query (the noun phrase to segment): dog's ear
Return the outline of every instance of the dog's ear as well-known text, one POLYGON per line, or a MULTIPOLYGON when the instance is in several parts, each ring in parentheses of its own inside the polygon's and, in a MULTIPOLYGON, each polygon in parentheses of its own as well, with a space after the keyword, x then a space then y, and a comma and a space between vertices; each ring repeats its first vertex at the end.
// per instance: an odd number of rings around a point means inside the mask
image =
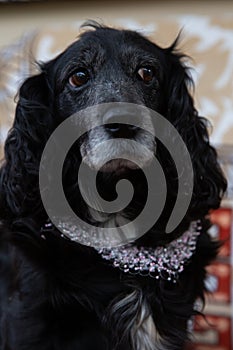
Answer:
POLYGON ((177 39, 174 44, 166 50, 168 62, 168 72, 165 85, 165 93, 167 110, 164 112, 167 118, 176 128, 186 144, 192 160, 194 175, 194 190, 190 209, 193 215, 205 215, 209 210, 218 208, 223 195, 226 189, 226 181, 218 163, 217 156, 215 149, 210 145, 207 126, 208 124, 206 119, 199 116, 197 110, 195 109, 193 99, 190 93, 190 88, 193 87, 193 81, 188 70, 184 63, 185 56, 176 50, 177 39))
MULTIPOLYGON (((24 82, 19 91, 19 97, 16 109, 15 119, 12 127, 8 135, 5 145, 5 159, 0 174, 0 208, 2 217, 16 217, 20 215, 27 215, 27 211, 32 203, 35 207, 38 203, 37 199, 38 195, 38 173, 40 158, 47 137, 46 133, 49 128, 52 121, 51 110, 52 98, 45 72, 42 73, 29 78, 24 82)), ((38 209, 34 207, 33 210, 38 209)))

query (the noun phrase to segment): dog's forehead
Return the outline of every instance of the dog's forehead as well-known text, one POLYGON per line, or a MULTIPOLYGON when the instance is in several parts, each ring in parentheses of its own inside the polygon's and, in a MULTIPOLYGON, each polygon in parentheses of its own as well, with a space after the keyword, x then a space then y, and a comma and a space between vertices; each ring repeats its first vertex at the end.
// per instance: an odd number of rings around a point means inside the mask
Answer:
POLYGON ((102 29, 86 32, 74 43, 64 51, 63 55, 68 61, 74 59, 76 56, 79 60, 90 63, 94 60, 103 61, 106 57, 111 58, 122 57, 127 59, 130 56, 147 54, 153 56, 159 56, 161 53, 161 48, 156 45, 149 40, 138 33, 133 31, 123 30, 117 30, 107 28, 109 29, 102 29))

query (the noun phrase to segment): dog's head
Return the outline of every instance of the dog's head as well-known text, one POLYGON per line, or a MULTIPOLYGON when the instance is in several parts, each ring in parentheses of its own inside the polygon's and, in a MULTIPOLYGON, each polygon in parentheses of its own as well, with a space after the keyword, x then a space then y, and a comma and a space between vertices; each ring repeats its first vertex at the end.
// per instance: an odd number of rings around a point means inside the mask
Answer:
MULTIPOLYGON (((115 159, 106 163, 100 170, 106 175, 101 180, 102 188, 104 179, 110 178, 110 174, 121 177, 125 174, 137 174, 130 177, 137 180, 138 169, 134 162, 120 159, 124 143, 118 149, 111 147, 100 154, 98 150, 98 144, 103 141, 119 138, 136 141, 144 145, 150 152, 146 154, 138 153, 137 157, 142 159, 141 166, 149 166, 152 157, 155 153, 163 168, 167 181, 168 190, 167 203, 164 210, 167 214, 162 216, 165 221, 177 194, 177 174, 171 157, 164 146, 153 135, 153 127, 150 113, 146 111, 135 114, 130 108, 126 111, 116 107, 120 103, 137 104, 158 112, 174 126, 183 139, 191 156, 194 172, 194 189, 192 199, 188 213, 189 221, 196 217, 203 217, 211 208, 217 208, 226 187, 226 183, 218 164, 215 150, 209 144, 206 121, 198 116, 188 89, 192 83, 189 72, 184 63, 185 56, 177 50, 177 39, 169 48, 161 48, 136 32, 125 30, 118 30, 94 24, 92 30, 83 33, 78 40, 52 61, 41 65, 41 73, 26 80, 20 90, 15 120, 6 142, 5 151, 5 162, 1 171, 1 211, 5 213, 5 218, 9 217, 34 216, 43 211, 39 193, 38 176, 40 160, 43 149, 49 137, 56 127, 73 114, 90 107, 106 104, 105 110, 95 115, 99 120, 99 125, 92 128, 93 118, 86 117, 81 122, 83 127, 90 130, 77 141, 64 172, 68 186, 76 182, 71 169, 82 160, 91 168, 98 170, 107 155, 115 159), (128 122, 117 122, 118 117, 123 120, 128 122), (113 109, 109 103, 113 103, 113 109)), ((137 150, 129 148, 125 150, 131 157, 137 150)))
MULTIPOLYGON (((77 112, 91 106, 107 103, 114 103, 106 106, 106 110, 101 109, 101 114, 95 109, 95 116, 102 126, 94 128, 92 117, 86 115, 81 122, 84 128, 93 128, 81 140, 80 150, 83 160, 91 167, 98 169, 106 154, 97 151, 97 146, 101 141, 110 140, 114 138, 128 138, 144 144, 152 153, 155 149, 155 139, 149 132, 145 132, 146 128, 153 129, 149 112, 142 111, 138 114, 132 109, 125 110, 115 103, 123 102, 145 106, 157 111, 161 111, 163 103, 162 83, 166 66, 166 57, 160 48, 138 34, 130 31, 123 31, 102 27, 96 27, 96 30, 89 31, 80 36, 79 40, 73 44, 56 59, 42 67, 47 77, 49 86, 54 90, 54 102, 56 117, 60 122, 77 112), (123 119, 125 124, 115 122, 118 118, 123 119)), ((136 166, 131 162, 119 160, 108 162, 102 170, 117 171, 136 166)), ((114 157, 123 152, 115 147, 109 146, 106 152, 114 157)), ((144 159, 145 164, 151 160, 149 154, 139 154, 138 157, 144 159)), ((135 151, 128 149, 131 154, 135 151)))

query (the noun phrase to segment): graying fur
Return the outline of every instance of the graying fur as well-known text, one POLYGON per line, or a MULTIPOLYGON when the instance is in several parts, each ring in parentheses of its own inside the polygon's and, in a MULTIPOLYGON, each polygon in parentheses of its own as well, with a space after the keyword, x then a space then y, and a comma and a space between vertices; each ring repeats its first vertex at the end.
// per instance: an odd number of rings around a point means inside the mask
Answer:
POLYGON ((155 326, 148 303, 143 296, 143 292, 140 290, 134 290, 134 291, 120 299, 112 304, 107 316, 108 324, 110 323, 116 338, 116 343, 120 339, 125 338, 129 340, 132 345, 132 350, 166 350, 165 343, 164 343, 155 326))

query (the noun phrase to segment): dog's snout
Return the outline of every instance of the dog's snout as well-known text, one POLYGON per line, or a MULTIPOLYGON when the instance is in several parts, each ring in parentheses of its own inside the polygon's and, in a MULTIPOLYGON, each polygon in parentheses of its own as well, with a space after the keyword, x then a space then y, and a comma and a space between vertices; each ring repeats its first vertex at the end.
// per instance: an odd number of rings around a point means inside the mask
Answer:
POLYGON ((126 111, 124 115, 123 111, 109 110, 105 113, 104 118, 104 120, 105 124, 104 124, 106 131, 115 137, 127 137, 129 138, 134 136, 140 128, 138 127, 139 122, 135 116, 127 111, 126 111))

